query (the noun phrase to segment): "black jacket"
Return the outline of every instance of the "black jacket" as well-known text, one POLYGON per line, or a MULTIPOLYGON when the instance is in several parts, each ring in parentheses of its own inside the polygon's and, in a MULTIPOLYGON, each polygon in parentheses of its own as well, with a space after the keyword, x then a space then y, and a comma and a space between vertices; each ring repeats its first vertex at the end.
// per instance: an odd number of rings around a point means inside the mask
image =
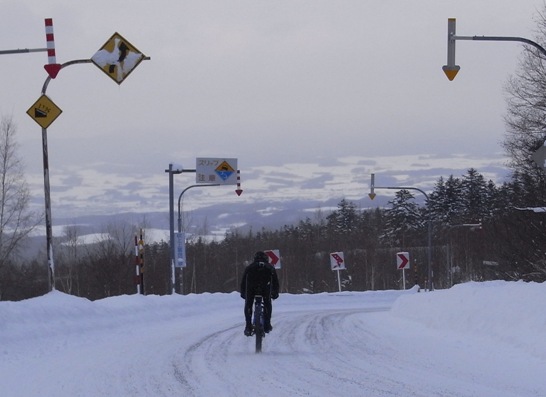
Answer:
POLYGON ((276 271, 274 267, 271 264, 262 262, 254 262, 246 267, 242 278, 240 290, 242 298, 250 297, 259 294, 265 297, 275 299, 278 297, 279 291, 279 283, 276 271))

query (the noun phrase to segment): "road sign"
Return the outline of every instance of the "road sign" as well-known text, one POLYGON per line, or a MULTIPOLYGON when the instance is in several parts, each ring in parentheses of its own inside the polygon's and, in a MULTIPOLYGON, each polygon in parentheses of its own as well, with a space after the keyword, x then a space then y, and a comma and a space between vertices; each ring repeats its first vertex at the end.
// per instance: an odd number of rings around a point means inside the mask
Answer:
POLYGON ((143 54, 119 34, 116 31, 112 36, 91 58, 92 62, 100 68, 105 73, 114 80, 117 84, 121 84, 125 79, 146 56, 143 54))
POLYGON ((185 232, 175 232, 175 267, 186 267, 186 259, 185 238, 185 232))
POLYGON ((235 185, 238 183, 237 166, 237 159, 231 158, 228 159, 224 158, 196 158, 196 183, 216 183, 224 185, 235 185))
POLYGON ((341 291, 341 285, 340 270, 346 269, 344 260, 344 256, 343 252, 333 252, 335 253, 330 253, 330 255, 331 269, 337 271, 338 284, 338 289, 340 293, 341 291))
POLYGON ((344 253, 342 252, 333 252, 335 253, 330 253, 330 257, 331 267, 332 270, 341 270, 346 269, 344 259, 344 253))
POLYGON ((539 167, 546 171, 546 146, 542 145, 532 154, 532 158, 539 167))
POLYGON ((411 268, 410 267, 410 256, 408 252, 398 252, 396 255, 397 263, 397 267, 399 270, 403 270, 411 268))
POLYGON ((270 259, 269 263, 277 269, 281 269, 280 252, 279 250, 267 250, 265 251, 264 251, 269 258, 270 259))
POLYGON ((43 128, 47 129, 51 124, 63 111, 49 98, 45 95, 43 95, 27 110, 27 114, 43 128))

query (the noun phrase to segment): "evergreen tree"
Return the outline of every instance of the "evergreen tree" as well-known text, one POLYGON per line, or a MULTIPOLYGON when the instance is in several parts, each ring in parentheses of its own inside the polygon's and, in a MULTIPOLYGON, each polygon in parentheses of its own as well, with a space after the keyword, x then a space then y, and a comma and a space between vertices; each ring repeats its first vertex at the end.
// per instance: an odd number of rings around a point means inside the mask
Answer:
POLYGON ((470 168, 467 173, 462 179, 461 184, 462 191, 461 192, 464 205, 463 220, 467 223, 476 223, 489 216, 489 194, 485 179, 475 168, 470 168))
POLYGON ((454 225, 460 223, 464 210, 464 205, 462 195, 462 184, 461 180, 450 175, 450 176, 445 182, 442 176, 435 185, 435 190, 429 195, 429 199, 427 203, 427 209, 435 222, 437 222, 443 225, 454 225))
POLYGON ((410 243, 411 239, 411 233, 421 229, 424 223, 423 216, 423 211, 420 211, 418 205, 413 201, 414 197, 412 193, 405 189, 396 192, 395 198, 388 203, 392 205, 391 209, 386 210, 385 217, 385 226, 383 238, 389 245, 403 247, 410 243))
POLYGON ((332 214, 327 217, 327 219, 335 233, 339 235, 349 235, 357 230, 358 222, 358 218, 357 214, 356 205, 349 201, 344 198, 338 204, 338 210, 333 212, 332 214))

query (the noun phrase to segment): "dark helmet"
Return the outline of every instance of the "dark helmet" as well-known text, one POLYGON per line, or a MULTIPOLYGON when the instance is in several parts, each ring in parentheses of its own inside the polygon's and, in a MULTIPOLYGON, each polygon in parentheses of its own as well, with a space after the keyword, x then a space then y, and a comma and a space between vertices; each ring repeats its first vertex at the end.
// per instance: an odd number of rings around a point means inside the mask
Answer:
POLYGON ((265 252, 261 251, 257 251, 254 257, 254 261, 257 262, 262 262, 269 263, 269 259, 268 255, 265 252))

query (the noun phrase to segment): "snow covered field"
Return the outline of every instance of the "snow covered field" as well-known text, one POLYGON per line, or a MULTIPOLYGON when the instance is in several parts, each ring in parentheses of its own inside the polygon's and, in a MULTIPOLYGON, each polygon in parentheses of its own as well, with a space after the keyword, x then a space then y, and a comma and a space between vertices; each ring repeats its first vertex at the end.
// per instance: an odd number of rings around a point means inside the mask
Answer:
POLYGON ((243 335, 242 299, 236 293, 178 296, 120 296, 92 302, 57 292, 21 302, 0 302, 0 393, 1 397, 74 396, 234 396, 253 395, 279 397, 290 396, 499 396, 546 396, 546 284, 518 282, 488 282, 458 285, 449 290, 429 292, 403 291, 352 292, 307 295, 282 294, 274 304, 273 331, 264 339, 263 354, 254 354, 254 340, 243 335))

